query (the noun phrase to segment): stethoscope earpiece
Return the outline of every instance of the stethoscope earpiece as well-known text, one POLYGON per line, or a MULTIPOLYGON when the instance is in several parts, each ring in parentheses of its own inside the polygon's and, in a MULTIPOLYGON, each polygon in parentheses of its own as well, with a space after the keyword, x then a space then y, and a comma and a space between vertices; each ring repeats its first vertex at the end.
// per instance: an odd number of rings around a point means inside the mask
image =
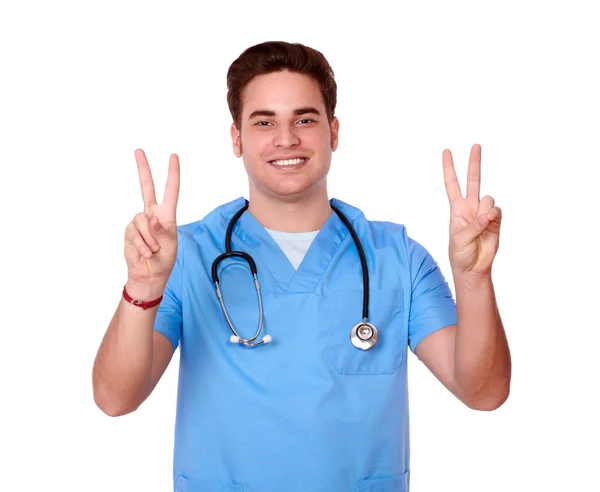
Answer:
POLYGON ((230 342, 233 344, 242 343, 247 346, 255 346, 263 343, 266 344, 272 341, 272 339, 271 335, 266 335, 262 338, 260 342, 256 343, 249 343, 253 340, 248 340, 242 339, 238 336, 234 335, 230 335, 230 342))

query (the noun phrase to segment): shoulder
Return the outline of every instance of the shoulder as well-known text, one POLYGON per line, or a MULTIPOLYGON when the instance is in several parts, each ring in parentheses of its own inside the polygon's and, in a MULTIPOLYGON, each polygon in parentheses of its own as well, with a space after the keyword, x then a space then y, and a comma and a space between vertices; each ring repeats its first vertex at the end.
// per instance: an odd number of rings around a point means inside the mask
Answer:
POLYGON ((198 220, 180 225, 177 227, 180 238, 197 238, 203 235, 215 233, 219 234, 225 231, 230 220, 237 211, 244 206, 246 202, 244 197, 239 197, 235 199, 218 206, 205 215, 204 217, 198 220))
POLYGON ((362 210, 338 199, 332 199, 331 203, 339 209, 346 216, 355 229, 361 241, 365 243, 370 250, 384 256, 387 260, 394 259, 410 271, 413 275, 425 265, 429 265, 435 263, 430 253, 424 245, 409 234, 405 224, 386 220, 378 220, 366 217, 362 210))
POLYGON ((405 250, 408 244, 408 235, 404 224, 391 221, 381 220, 366 217, 362 210, 345 202, 338 199, 332 199, 331 203, 345 215, 354 227, 358 235, 371 243, 373 247, 380 248, 393 246, 405 250))
POLYGON ((231 218, 239 209, 245 205, 245 198, 241 197, 216 207, 200 219, 192 222, 188 222, 177 226, 178 238, 178 249, 177 254, 179 262, 183 262, 183 257, 188 253, 198 252, 198 246, 216 245, 221 248, 224 241, 225 232, 231 218))

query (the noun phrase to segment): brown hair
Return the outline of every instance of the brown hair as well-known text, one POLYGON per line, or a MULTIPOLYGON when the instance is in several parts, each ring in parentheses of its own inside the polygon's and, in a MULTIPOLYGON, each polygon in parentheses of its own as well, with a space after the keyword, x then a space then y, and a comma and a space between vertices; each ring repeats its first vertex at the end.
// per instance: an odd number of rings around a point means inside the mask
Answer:
POLYGON ((337 87, 334 77, 334 72, 326 59, 321 52, 299 43, 289 43, 281 41, 271 41, 255 45, 245 50, 231 65, 227 73, 227 101, 235 126, 241 131, 242 98, 244 88, 255 76, 286 70, 311 76, 319 86, 325 105, 327 116, 329 123, 333 119, 337 100, 337 87))

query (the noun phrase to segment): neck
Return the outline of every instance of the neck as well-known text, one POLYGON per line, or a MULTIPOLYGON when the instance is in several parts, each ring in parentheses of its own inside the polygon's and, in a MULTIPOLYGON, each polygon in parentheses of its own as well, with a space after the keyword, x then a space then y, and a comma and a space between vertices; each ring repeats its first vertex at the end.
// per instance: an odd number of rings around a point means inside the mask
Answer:
POLYGON ((248 210, 265 228, 283 232, 307 232, 319 230, 328 219, 332 212, 326 189, 316 193, 298 198, 283 200, 279 197, 266 195, 261 193, 254 193, 250 190, 248 210))

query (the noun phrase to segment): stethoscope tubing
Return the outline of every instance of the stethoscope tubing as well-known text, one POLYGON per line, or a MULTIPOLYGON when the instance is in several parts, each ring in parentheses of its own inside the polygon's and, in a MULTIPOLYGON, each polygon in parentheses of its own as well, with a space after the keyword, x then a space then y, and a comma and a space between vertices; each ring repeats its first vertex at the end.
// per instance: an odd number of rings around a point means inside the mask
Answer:
POLYGON ((367 322, 369 311, 369 275, 366 261, 366 257, 360 241, 354 228, 346 217, 338 208, 331 204, 331 207, 345 225, 349 231, 357 248, 361 264, 363 281, 363 304, 362 315, 364 322, 367 322))

